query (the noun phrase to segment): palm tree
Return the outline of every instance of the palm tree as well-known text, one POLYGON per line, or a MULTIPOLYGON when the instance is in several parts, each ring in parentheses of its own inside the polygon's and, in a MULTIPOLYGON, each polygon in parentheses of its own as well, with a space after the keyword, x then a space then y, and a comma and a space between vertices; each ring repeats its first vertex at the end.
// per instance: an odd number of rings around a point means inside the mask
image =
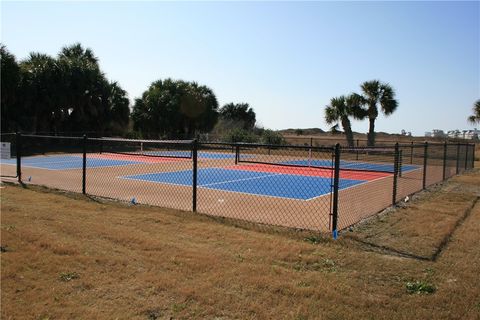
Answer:
POLYGON ((469 122, 473 124, 480 123, 480 99, 474 103, 473 110, 473 115, 471 115, 468 119, 469 122))
POLYGON ((373 80, 362 83, 361 87, 363 92, 363 97, 367 106, 367 115, 369 119, 368 144, 370 146, 375 146, 375 121, 378 116, 378 106, 380 106, 382 113, 387 116, 393 113, 398 108, 398 103, 395 99, 395 91, 389 84, 381 82, 377 80, 373 80))
POLYGON ((359 120, 363 119, 366 115, 366 110, 362 108, 364 102, 363 97, 355 93, 354 93, 346 97, 343 96, 332 98, 329 105, 325 108, 325 121, 330 125, 335 123, 340 122, 344 131, 346 135, 347 142, 349 147, 354 147, 353 133, 351 128, 351 124, 349 116, 353 116, 354 118, 359 120))
POLYGON ((101 115, 105 113, 104 106, 101 101, 101 89, 108 90, 107 79, 100 69, 97 56, 95 57, 92 50, 84 47, 78 43, 62 48, 57 59, 62 77, 61 86, 62 96, 62 108, 68 116, 68 125, 69 129, 78 131, 82 130, 93 131, 99 130, 102 131, 102 127, 99 123, 101 115))
POLYGON ((21 86, 24 111, 30 120, 29 129, 34 132, 43 131, 50 131, 54 125, 55 119, 55 114, 57 110, 57 87, 59 83, 59 77, 58 68, 55 59, 45 54, 37 53, 31 53, 28 58, 20 63, 20 67, 22 72, 21 86))
POLYGON ((21 115, 20 108, 18 101, 20 97, 18 91, 20 79, 20 69, 18 64, 14 55, 7 50, 6 46, 0 43, 0 58, 1 62, 0 71, 0 92, 1 128, 2 132, 10 132, 18 129, 18 123, 21 115))
POLYGON ((131 116, 135 130, 139 130, 143 136, 154 137, 168 137, 172 138, 183 137, 192 137, 197 133, 210 131, 217 121, 218 115, 218 103, 213 91, 209 88, 194 82, 188 82, 180 80, 165 79, 153 82, 147 90, 142 94, 141 98, 136 99, 133 107, 131 116))
POLYGON ((223 106, 219 111, 221 119, 228 122, 229 120, 232 124, 236 124, 240 127, 245 130, 251 130, 254 128, 256 120, 256 115, 253 109, 249 105, 248 103, 228 103, 223 106))

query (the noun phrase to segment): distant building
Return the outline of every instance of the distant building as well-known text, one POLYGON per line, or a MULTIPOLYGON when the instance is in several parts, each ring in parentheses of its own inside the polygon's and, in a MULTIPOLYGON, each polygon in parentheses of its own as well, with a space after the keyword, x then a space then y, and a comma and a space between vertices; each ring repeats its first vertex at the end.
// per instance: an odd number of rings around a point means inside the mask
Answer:
POLYGON ((477 130, 476 128, 472 130, 466 130, 466 132, 464 134, 464 139, 478 139, 478 138, 480 135, 480 130, 477 130))
POLYGON ((432 137, 432 132, 425 132, 425 137, 432 137))
POLYGON ((448 138, 452 138, 453 139, 462 137, 461 136, 461 134, 459 130, 451 130, 447 132, 447 134, 448 138))
POLYGON ((466 139, 470 140, 474 139, 478 139, 480 135, 480 130, 477 130, 476 128, 472 130, 465 130, 461 131, 457 129, 458 130, 451 130, 447 132, 447 134, 448 138, 457 139, 466 139))

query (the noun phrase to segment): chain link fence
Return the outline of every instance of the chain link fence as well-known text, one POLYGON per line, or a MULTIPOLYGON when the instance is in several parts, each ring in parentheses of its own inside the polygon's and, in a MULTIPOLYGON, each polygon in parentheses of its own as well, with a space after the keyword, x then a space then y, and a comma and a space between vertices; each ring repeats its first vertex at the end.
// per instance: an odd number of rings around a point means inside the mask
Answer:
POLYGON ((40 185, 135 204, 143 204, 196 212, 262 227, 282 227, 316 233, 325 233, 344 229, 397 203, 409 195, 474 167, 475 145, 464 143, 411 143, 372 147, 362 146, 349 147, 300 145, 295 146, 210 142, 199 143, 195 140, 145 140, 13 134, 1 134, 2 144, 7 143, 11 154, 5 157, 2 150, 1 173, 3 179, 15 179, 22 183, 40 185))

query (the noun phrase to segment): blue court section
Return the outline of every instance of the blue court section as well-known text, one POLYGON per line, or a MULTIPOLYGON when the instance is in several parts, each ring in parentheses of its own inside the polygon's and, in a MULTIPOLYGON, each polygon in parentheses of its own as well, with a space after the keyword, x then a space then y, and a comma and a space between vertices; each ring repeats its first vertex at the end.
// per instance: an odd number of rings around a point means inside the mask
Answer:
MULTIPOLYGON (((394 173, 394 165, 392 164, 369 163, 365 162, 347 161, 342 160, 340 162, 340 169, 351 169, 363 171, 372 171, 387 172, 394 173)), ((296 160, 284 162, 284 164, 319 167, 333 167, 333 160, 296 160)), ((417 169, 419 166, 409 165, 401 165, 401 171, 405 172, 417 169)))
MULTIPOLYGON (((56 156, 52 155, 50 156, 22 157, 22 166, 52 170, 58 170, 77 169, 82 168, 83 165, 81 156, 60 155, 56 156)), ((132 155, 131 160, 124 160, 93 158, 87 158, 87 168, 119 166, 135 164, 145 163, 142 159, 136 160, 134 155, 132 155)), ((189 151, 164 151, 160 152, 144 153, 158 156, 169 157, 189 157, 192 153, 189 151)), ((197 155, 201 158, 210 159, 225 159, 234 158, 236 154, 220 153, 201 152, 197 155)), ((16 159, 1 159, 1 163, 3 164, 16 165, 16 159)))
MULTIPOLYGON (((83 159, 79 156, 44 156, 40 157, 26 157, 21 159, 22 167, 28 167, 53 170, 79 169, 83 167, 83 159)), ((103 167, 118 166, 141 163, 142 162, 133 161, 115 160, 107 159, 87 158, 86 166, 89 168, 103 167)), ((15 165, 16 163, 16 159, 7 159, 9 160, 2 159, 0 163, 15 165)))
MULTIPOLYGON (((198 188, 203 188, 236 192, 250 194, 294 199, 303 200, 311 199, 331 192, 331 178, 284 174, 225 169, 217 168, 207 168, 198 170, 197 181, 198 188)), ((190 169, 185 171, 153 173, 121 177, 127 179, 186 186, 192 186, 193 173, 190 169)), ((341 179, 339 188, 342 189, 362 183, 367 182, 362 180, 355 180, 341 179)))

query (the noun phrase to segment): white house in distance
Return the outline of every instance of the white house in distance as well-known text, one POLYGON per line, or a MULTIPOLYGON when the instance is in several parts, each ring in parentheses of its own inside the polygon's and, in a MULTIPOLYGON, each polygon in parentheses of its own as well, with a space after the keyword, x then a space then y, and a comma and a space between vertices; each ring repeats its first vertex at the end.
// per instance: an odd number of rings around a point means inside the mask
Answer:
POLYGON ((447 136, 450 138, 465 139, 470 139, 468 140, 474 139, 478 139, 478 138, 480 135, 480 130, 477 130, 476 128, 472 130, 465 130, 461 131, 457 129, 458 130, 451 130, 447 132, 447 136))
POLYGON ((445 138, 460 139, 468 139, 466 140, 478 139, 480 136, 480 130, 475 129, 471 130, 465 130, 461 131, 457 129, 458 130, 451 130, 446 133, 442 130, 438 129, 434 129, 430 132, 425 132, 425 137, 445 138))

